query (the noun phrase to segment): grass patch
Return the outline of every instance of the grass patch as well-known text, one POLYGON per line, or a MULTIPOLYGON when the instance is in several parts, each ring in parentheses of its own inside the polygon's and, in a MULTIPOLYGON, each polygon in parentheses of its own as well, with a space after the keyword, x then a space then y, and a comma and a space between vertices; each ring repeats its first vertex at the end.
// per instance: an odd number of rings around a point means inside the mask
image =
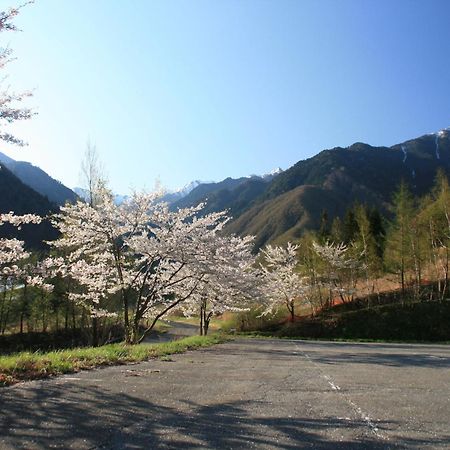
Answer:
POLYGON ((277 328, 279 323, 286 317, 286 311, 284 308, 280 308, 277 312, 271 315, 261 316, 261 308, 241 312, 228 315, 221 323, 221 330, 228 332, 237 332, 270 331, 277 328))
POLYGON ((221 335, 212 335, 210 336, 194 336, 166 343, 154 344, 126 345, 122 343, 106 345, 101 347, 80 348, 40 353, 23 352, 17 354, 0 357, 0 386, 4 386, 27 380, 38 379, 95 368, 96 367, 144 361, 151 358, 162 357, 169 355, 209 346, 223 342, 229 339, 221 335))

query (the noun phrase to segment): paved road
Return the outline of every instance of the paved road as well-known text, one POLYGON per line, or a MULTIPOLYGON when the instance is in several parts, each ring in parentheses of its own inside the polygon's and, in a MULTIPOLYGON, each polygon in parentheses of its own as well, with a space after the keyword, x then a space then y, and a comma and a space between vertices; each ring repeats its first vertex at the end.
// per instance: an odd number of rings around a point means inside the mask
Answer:
POLYGON ((145 338, 145 342, 152 343, 158 343, 171 341, 177 339, 195 335, 198 335, 199 331, 199 326, 187 323, 167 320, 162 320, 163 323, 167 324, 171 328, 168 328, 166 332, 162 333, 155 332, 151 333, 145 338))
POLYGON ((32 382, 0 390, 0 449, 88 448, 92 449, 221 448, 293 449, 302 448, 326 449, 405 448, 450 448, 450 346, 423 346, 327 343, 275 340, 245 340, 241 339, 204 350, 173 356, 171 361, 156 360, 129 366, 118 366, 44 381, 32 382))

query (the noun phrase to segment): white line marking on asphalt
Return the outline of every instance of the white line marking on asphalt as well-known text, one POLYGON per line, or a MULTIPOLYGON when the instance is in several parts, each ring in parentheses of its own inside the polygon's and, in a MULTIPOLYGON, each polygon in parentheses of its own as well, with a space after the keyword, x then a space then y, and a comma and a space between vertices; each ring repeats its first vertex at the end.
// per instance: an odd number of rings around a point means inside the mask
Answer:
POLYGON ((341 390, 341 388, 333 382, 329 376, 324 374, 322 376, 324 377, 329 384, 333 390, 341 390))
POLYGON ((356 405, 351 399, 347 397, 347 401, 352 405, 361 417, 367 424, 374 434, 378 437, 383 439, 387 439, 384 435, 380 433, 379 428, 377 427, 369 416, 361 410, 361 408, 356 405))
MULTIPOLYGON (((349 396, 344 394, 341 390, 341 387, 334 382, 329 375, 325 374, 320 366, 307 354, 303 350, 299 354, 305 357, 312 365, 318 369, 321 375, 327 382, 333 390, 339 392, 339 393, 362 419, 366 424, 369 428, 378 438, 386 440, 388 439, 379 429, 375 424, 369 415, 362 410, 357 404, 353 402, 349 396)), ((298 349, 298 344, 295 344, 297 347, 298 349)))

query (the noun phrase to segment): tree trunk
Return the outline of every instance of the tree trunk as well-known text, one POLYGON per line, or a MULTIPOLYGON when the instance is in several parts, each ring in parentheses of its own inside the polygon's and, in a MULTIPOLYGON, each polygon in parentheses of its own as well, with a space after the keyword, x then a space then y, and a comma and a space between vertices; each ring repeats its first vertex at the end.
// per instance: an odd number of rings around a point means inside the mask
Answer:
POLYGON ((207 316, 206 308, 207 310, 207 300, 206 296, 202 296, 202 299, 200 305, 200 336, 204 336, 207 334, 208 326, 209 326, 210 312, 207 316))
POLYGON ((446 256, 444 268, 445 275, 443 291, 441 296, 440 297, 440 301, 443 301, 446 295, 448 286, 449 263, 449 250, 447 246, 445 248, 446 256))
POLYGON ((7 325, 8 325, 9 313, 10 315, 12 300, 13 292, 11 289, 9 297, 9 302, 8 300, 5 314, 4 323, 2 331, 2 335, 5 333, 7 325))
POLYGON ((98 324, 98 319, 97 317, 93 317, 92 320, 92 346, 94 347, 98 347, 99 343, 98 324))
POLYGON ((124 309, 125 307, 124 314, 124 324, 125 340, 127 344, 133 343, 133 339, 135 338, 132 336, 138 334, 133 331, 138 331, 136 330, 131 330, 130 327, 129 323, 128 306, 128 301, 124 301, 124 309))
POLYGON ((72 307, 72 332, 75 333, 76 327, 76 316, 75 305, 73 302, 72 307))
POLYGON ((23 290, 22 305, 20 317, 20 334, 23 334, 24 319, 26 314, 26 310, 28 306, 28 304, 27 299, 28 301, 27 294, 27 285, 25 282, 23 290))
MULTIPOLYGON (((204 324, 203 335, 206 336, 207 336, 209 328, 210 321, 212 317, 212 312, 209 312, 204 318, 204 324)), ((205 312, 206 314, 206 311, 205 312)))
POLYGON ((42 331, 45 332, 47 331, 47 325, 48 327, 46 311, 46 306, 44 298, 44 293, 41 289, 41 296, 40 296, 42 307, 42 331))
POLYGON ((203 305, 201 305, 200 310, 200 327, 199 332, 200 336, 203 336, 204 322, 204 310, 203 305))
POLYGON ((404 260, 402 256, 401 261, 401 284, 402 300, 402 304, 404 304, 405 298, 405 281, 404 264, 404 260))
POLYGON ((3 322, 4 312, 6 301, 6 294, 7 290, 6 285, 6 281, 5 284, 3 286, 3 291, 2 300, 0 308, 0 329, 2 326, 3 322))
POLYGON ((292 300, 288 301, 287 306, 287 307, 290 314, 290 318, 291 322, 294 322, 295 320, 295 309, 294 302, 295 301, 292 300))
POLYGON ((66 333, 67 333, 69 326, 69 304, 66 300, 65 308, 65 312, 64 329, 66 333))

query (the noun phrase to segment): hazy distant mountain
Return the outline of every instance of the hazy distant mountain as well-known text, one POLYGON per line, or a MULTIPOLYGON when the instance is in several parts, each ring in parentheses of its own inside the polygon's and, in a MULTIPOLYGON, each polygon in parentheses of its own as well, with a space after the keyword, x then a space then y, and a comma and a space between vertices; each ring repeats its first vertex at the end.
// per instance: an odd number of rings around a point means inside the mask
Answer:
POLYGON ((87 201, 89 198, 88 190, 85 189, 80 187, 76 187, 72 188, 72 190, 79 198, 85 201, 87 201))
POLYGON ((41 169, 28 162, 17 161, 0 152, 0 163, 2 163, 25 184, 40 194, 48 198, 52 202, 59 206, 64 205, 67 201, 72 202, 76 201, 77 195, 71 190, 58 181, 54 179, 41 169))
POLYGON ((271 172, 262 176, 252 175, 235 179, 229 177, 219 182, 207 182, 199 183, 185 195, 173 202, 171 206, 173 209, 194 206, 201 202, 206 202, 205 212, 218 211, 226 208, 232 216, 237 215, 250 206, 254 199, 264 192, 269 182, 282 172, 282 169, 278 168, 271 172))
MULTIPOLYGON (((46 216, 57 211, 57 206, 25 184, 8 169, 5 164, 0 164, 0 213, 6 213, 12 211, 17 214, 33 213, 42 216, 46 216)), ((43 241, 55 239, 58 235, 57 231, 51 227, 48 221, 38 225, 23 225, 20 231, 8 225, 4 225, 0 227, 0 237, 14 237, 25 241, 27 247, 38 249, 43 249, 43 241)))
MULTIPOLYGON (((71 190, 76 193, 79 198, 85 201, 89 201, 89 194, 88 190, 80 187, 75 187, 71 190)), ((128 195, 114 194, 113 194, 115 204, 118 205, 122 204, 122 203, 130 197, 128 195)))
POLYGON ((129 197, 128 195, 114 194, 114 201, 116 205, 120 205, 121 204, 125 201, 129 199, 129 197))
POLYGON ((173 203, 183 198, 188 195, 191 191, 201 184, 209 183, 211 182, 203 182, 199 180, 194 180, 181 188, 174 191, 169 191, 162 197, 162 201, 164 201, 168 203, 173 203))
MULTIPOLYGON (((213 210, 217 210, 220 204, 226 204, 228 209, 230 208, 229 201, 235 201, 237 205, 233 205, 233 209, 241 210, 244 206, 248 206, 249 202, 262 191, 259 187, 262 181, 264 186, 282 171, 279 167, 262 176, 254 175, 237 179, 228 178, 220 182, 194 180, 176 190, 168 191, 162 196, 161 201, 169 203, 173 209, 180 207, 193 206, 208 198, 208 206, 205 211, 213 210), (228 191, 229 189, 233 190, 240 185, 242 187, 232 195, 233 199, 227 197, 229 192, 220 192, 224 189, 228 191), (222 194, 225 197, 221 198, 222 194)), ((86 190, 76 186, 73 190, 81 199, 88 200, 88 194, 86 190)), ((119 205, 129 197, 128 195, 113 194, 115 203, 119 205)))

